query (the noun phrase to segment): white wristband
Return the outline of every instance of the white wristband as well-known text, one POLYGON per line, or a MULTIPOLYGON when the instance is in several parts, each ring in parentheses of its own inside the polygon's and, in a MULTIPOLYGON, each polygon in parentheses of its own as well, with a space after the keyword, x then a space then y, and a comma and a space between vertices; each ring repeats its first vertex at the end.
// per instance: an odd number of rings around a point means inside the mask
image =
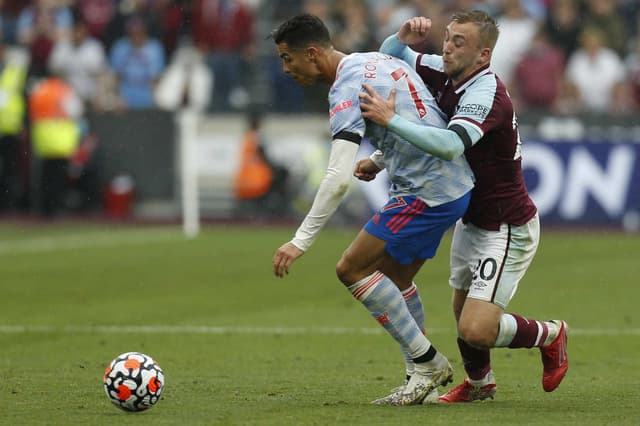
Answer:
POLYGON ((381 150, 375 150, 369 157, 370 160, 381 170, 385 168, 384 162, 383 159, 383 154, 381 150))

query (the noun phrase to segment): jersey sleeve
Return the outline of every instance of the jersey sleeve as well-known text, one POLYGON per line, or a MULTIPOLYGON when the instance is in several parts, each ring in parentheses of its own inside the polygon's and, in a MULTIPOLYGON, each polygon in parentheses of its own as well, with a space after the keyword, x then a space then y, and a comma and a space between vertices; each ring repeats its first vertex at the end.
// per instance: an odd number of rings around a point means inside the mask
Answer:
POLYGON ((448 128, 456 132, 466 145, 477 143, 488 131, 495 130, 504 123, 505 114, 513 114, 513 110, 510 103, 498 95, 498 90, 497 79, 492 74, 488 74, 484 78, 465 90, 458 103, 455 113, 448 124, 448 128))
POLYGON ((334 213, 342 200, 348 189, 357 152, 359 147, 343 139, 334 139, 331 151, 327 170, 315 196, 311 208, 297 230, 291 243, 303 251, 307 251, 317 237, 319 233, 334 213))
POLYGON ((362 78, 349 66, 348 57, 343 62, 339 68, 339 74, 329 93, 329 119, 331 135, 333 139, 340 139, 350 141, 359 145, 366 129, 365 124, 360 108, 359 94, 362 89, 362 78))

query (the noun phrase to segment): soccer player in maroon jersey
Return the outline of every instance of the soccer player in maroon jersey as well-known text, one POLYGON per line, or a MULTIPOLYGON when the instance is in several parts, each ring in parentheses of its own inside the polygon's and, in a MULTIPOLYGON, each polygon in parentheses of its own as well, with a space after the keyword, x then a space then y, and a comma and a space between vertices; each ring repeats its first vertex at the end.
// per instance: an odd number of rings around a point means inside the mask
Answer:
POLYGON ((430 19, 423 17, 411 18, 403 23, 398 33, 389 37, 381 47, 381 51, 402 58, 414 67, 433 93, 438 104, 450 119, 446 129, 429 129, 407 122, 393 112, 394 92, 386 100, 366 84, 360 98, 364 117, 400 135, 422 150, 445 159, 465 155, 476 177, 476 183, 467 212, 455 226, 450 261, 450 285, 453 289, 453 310, 458 326, 458 344, 468 378, 439 398, 440 402, 468 402, 494 397, 496 384, 490 363, 490 348, 500 347, 519 348, 540 347, 543 365, 543 389, 549 393, 558 387, 568 369, 566 323, 562 321, 536 321, 505 311, 536 252, 539 240, 539 221, 537 210, 526 189, 521 168, 521 145, 512 103, 503 82, 489 70, 490 60, 499 32, 495 21, 483 11, 456 12, 446 28, 442 55, 420 54, 408 47, 418 45, 426 40, 431 26, 430 19))

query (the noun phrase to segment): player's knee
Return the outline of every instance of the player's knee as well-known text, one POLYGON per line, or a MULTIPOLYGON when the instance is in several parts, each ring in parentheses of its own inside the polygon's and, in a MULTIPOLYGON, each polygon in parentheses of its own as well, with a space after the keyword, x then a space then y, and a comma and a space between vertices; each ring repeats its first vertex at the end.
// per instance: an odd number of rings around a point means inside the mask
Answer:
POLYGON ((493 347, 498 333, 492 329, 494 328, 478 322, 462 322, 458 324, 458 333, 460 338, 461 338, 466 342, 473 346, 484 348, 489 348, 493 347))
POLYGON ((353 273, 349 263, 345 256, 341 257, 336 266, 336 274, 339 280, 346 286, 350 285, 354 283, 353 278, 353 273))

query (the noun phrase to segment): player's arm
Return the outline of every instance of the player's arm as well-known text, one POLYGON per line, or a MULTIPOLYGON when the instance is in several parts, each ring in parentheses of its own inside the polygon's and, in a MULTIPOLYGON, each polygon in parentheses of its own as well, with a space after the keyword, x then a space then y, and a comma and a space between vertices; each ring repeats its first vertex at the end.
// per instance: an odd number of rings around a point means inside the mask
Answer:
POLYGON ((475 141, 471 139, 467 130, 463 127, 456 124, 452 125, 448 128, 440 128, 415 124, 396 114, 393 117, 388 123, 387 128, 405 139, 413 145, 423 151, 440 158, 447 160, 452 160, 463 154, 465 150, 471 146, 480 139, 479 134, 475 141))
POLYGON ((319 187, 310 210, 300 226, 291 242, 302 251, 306 251, 311 245, 320 231, 335 211, 346 193, 350 184, 354 163, 359 146, 358 144, 344 139, 333 139, 327 171, 319 187))
POLYGON ((362 84, 365 91, 360 93, 360 105, 363 117, 387 128, 402 137, 422 151, 446 160, 451 160, 463 154, 465 150, 473 145, 482 137, 481 133, 460 124, 453 124, 445 129, 417 124, 410 121, 394 113, 395 97, 395 90, 392 90, 389 99, 383 99, 370 85, 362 84))
POLYGON ((414 17, 403 22, 399 30, 396 34, 390 36, 384 41, 380 47, 380 52, 388 54, 397 57, 414 66, 415 66, 419 54, 407 46, 419 44, 426 41, 432 25, 431 20, 425 17, 414 17))
POLYGON ((381 45, 379 49, 380 52, 399 58, 406 62, 412 66, 415 66, 419 54, 398 40, 398 35, 397 33, 388 37, 381 45))
POLYGON ((273 260, 274 272, 276 276, 281 277, 288 273, 292 263, 308 250, 321 230, 336 210, 347 191, 351 180, 354 163, 359 146, 357 142, 339 138, 333 139, 327 170, 316 194, 310 210, 297 230, 293 239, 279 248, 274 255, 273 260))

